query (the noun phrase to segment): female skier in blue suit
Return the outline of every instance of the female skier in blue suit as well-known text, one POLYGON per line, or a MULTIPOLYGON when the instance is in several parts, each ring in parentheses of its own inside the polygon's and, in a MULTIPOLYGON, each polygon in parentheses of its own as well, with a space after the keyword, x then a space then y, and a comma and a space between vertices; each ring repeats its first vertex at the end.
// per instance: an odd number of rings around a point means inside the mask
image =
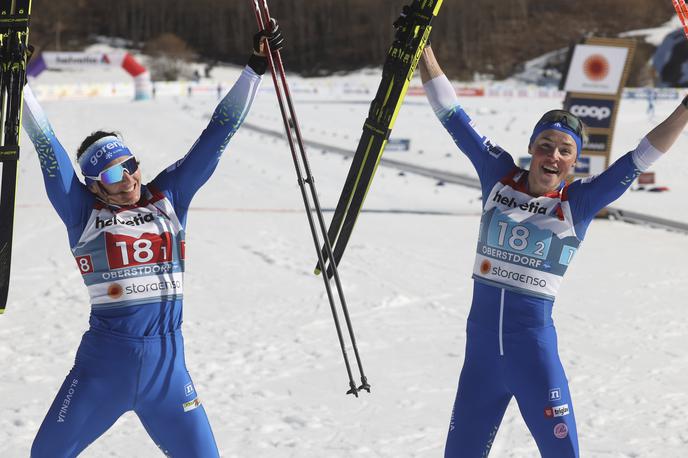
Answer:
POLYGON ((477 132, 470 119, 458 104, 454 90, 435 59, 431 47, 426 47, 420 63, 421 75, 428 98, 436 114, 457 145, 473 164, 481 181, 483 210, 473 274, 474 286, 472 305, 468 319, 466 351, 445 449, 445 457, 478 458, 487 457, 510 399, 515 396, 522 415, 544 458, 579 457, 579 452, 572 400, 564 370, 558 356, 557 339, 551 313, 555 298, 563 277, 595 215, 625 192, 637 176, 668 150, 688 123, 688 98, 664 121, 643 138, 637 148, 623 156, 600 175, 567 183, 566 179, 580 154, 586 136, 584 124, 568 111, 554 110, 544 114, 534 127, 528 147, 532 160, 529 171, 517 168, 511 155, 477 132))
POLYGON ((84 335, 78 350, 74 367, 66 377, 35 438, 31 452, 33 458, 60 458, 75 457, 109 428, 125 412, 134 411, 151 437, 167 456, 190 458, 218 457, 219 453, 206 414, 185 365, 183 340, 181 331, 186 217, 193 196, 210 177, 229 141, 248 113, 267 65, 264 49, 266 39, 275 51, 282 47, 284 41, 276 27, 272 34, 260 33, 254 37, 254 52, 238 80, 216 109, 207 127, 187 154, 148 184, 142 184, 138 161, 131 149, 115 133, 99 131, 86 138, 78 150, 78 164, 87 184, 81 183, 44 113, 28 87, 25 91, 24 125, 38 153, 48 197, 67 228, 70 246, 91 298, 90 328, 84 335))

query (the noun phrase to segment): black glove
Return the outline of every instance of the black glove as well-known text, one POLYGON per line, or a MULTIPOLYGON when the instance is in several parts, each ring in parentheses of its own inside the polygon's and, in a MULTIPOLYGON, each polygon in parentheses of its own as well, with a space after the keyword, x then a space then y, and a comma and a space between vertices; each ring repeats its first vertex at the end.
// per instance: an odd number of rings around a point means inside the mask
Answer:
POLYGON ((266 56, 266 51, 263 38, 267 38, 267 41, 272 52, 278 51, 282 49, 285 41, 282 35, 277 21, 271 17, 269 30, 264 30, 255 34, 253 38, 253 49, 255 54, 262 56, 266 56))
POLYGON ((277 22, 274 18, 270 18, 270 27, 271 31, 265 30, 256 33, 253 38, 253 53, 249 59, 248 65, 259 75, 263 75, 267 69, 268 64, 265 46, 265 40, 269 45, 270 49, 274 52, 282 49, 285 41, 282 35, 277 22))

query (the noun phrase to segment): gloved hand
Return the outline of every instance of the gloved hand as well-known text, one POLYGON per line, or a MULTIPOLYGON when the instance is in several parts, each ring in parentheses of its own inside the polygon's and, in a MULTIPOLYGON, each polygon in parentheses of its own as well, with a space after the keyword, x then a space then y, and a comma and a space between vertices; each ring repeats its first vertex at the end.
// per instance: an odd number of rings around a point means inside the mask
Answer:
POLYGON ((273 52, 281 50, 284 46, 285 40, 281 33, 278 23, 274 18, 271 17, 269 30, 264 30, 255 34, 253 38, 253 51, 256 55, 265 57, 267 53, 267 48, 265 44, 267 42, 270 48, 273 52))
POLYGON ((281 50, 284 46, 285 39, 283 37, 277 22, 274 18, 270 18, 270 31, 264 30, 256 33, 253 38, 253 52, 249 59, 248 65, 258 74, 262 75, 266 72, 268 64, 267 55, 267 44, 273 52, 281 50))

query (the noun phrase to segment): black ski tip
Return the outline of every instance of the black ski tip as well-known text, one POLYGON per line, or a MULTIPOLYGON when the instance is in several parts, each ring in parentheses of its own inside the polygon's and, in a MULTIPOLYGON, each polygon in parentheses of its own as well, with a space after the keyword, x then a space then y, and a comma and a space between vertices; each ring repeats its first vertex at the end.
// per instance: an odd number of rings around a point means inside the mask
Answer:
POLYGON ((353 381, 351 381, 349 387, 351 388, 345 393, 348 394, 352 394, 356 397, 358 398, 358 389, 353 381))

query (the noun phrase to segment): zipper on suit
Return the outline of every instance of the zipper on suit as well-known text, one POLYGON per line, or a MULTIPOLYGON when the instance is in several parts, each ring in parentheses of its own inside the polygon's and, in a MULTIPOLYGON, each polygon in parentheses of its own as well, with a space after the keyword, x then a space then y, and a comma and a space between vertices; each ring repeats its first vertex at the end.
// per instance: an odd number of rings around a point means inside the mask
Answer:
POLYGON ((504 307, 504 303, 505 291, 502 287, 501 292, 500 302, 499 323, 499 344, 500 356, 504 356, 503 339, 503 329, 504 307))

